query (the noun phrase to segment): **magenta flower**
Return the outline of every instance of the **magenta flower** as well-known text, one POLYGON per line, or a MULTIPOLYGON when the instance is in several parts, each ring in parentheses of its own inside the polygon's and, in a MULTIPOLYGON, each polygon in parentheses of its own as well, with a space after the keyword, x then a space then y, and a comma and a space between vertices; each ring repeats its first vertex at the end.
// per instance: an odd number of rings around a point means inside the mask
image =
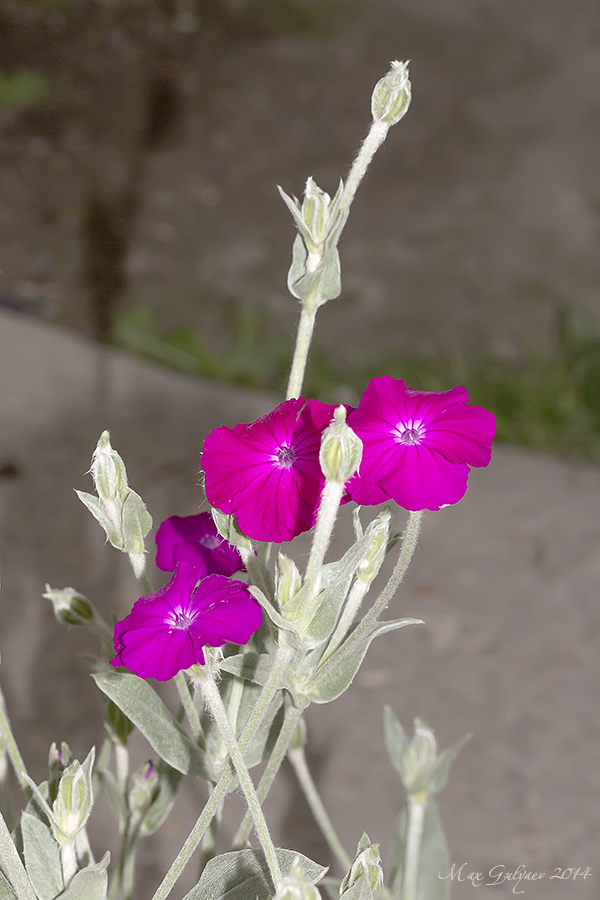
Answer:
POLYGON ((178 562, 186 562, 194 566, 198 571, 198 577, 214 574, 229 576, 245 568, 237 550, 223 539, 219 534, 210 513, 202 513, 185 517, 173 516, 165 520, 160 526, 156 535, 156 565, 164 571, 173 571, 178 562))
POLYGON ((364 443, 363 455, 359 471, 346 485, 350 498, 360 504, 376 504, 392 499, 407 510, 437 509, 458 502, 465 494, 470 466, 487 466, 491 457, 491 445, 495 432, 495 420, 493 414, 483 408, 468 404, 468 397, 464 388, 459 386, 445 392, 430 392, 407 389, 403 381, 384 376, 371 379, 357 409, 348 415, 348 423, 364 443))
POLYGON ((179 562, 171 579, 159 590, 138 600, 127 617, 116 623, 114 634, 115 656, 110 662, 115 666, 124 666, 142 678, 154 678, 165 682, 194 664, 204 664, 203 646, 219 647, 227 643, 245 644, 262 623, 262 611, 244 583, 219 575, 211 575, 201 579, 197 569, 185 562, 179 562))
POLYGON ((286 541, 311 528, 314 523, 324 480, 319 463, 319 451, 322 432, 331 421, 335 407, 317 401, 300 398, 286 401, 264 417, 251 424, 237 424, 233 429, 223 426, 212 431, 205 440, 201 464, 205 474, 205 490, 209 503, 225 513, 235 515, 242 531, 252 539, 277 542, 286 541))

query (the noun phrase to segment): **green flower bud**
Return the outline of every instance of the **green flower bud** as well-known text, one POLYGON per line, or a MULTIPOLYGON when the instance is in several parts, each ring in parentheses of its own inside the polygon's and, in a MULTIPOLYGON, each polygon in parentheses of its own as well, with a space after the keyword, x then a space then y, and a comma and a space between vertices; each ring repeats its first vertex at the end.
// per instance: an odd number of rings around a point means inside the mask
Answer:
POLYGON ((361 881, 365 882, 374 897, 377 897, 384 884, 383 873, 380 863, 379 844, 371 844, 367 835, 363 834, 357 849, 357 854, 350 870, 342 881, 339 894, 340 900, 344 897, 344 893, 348 891, 356 884, 361 881))
POLYGON ((128 486, 125 466, 120 456, 111 448, 109 432, 104 431, 93 454, 91 472, 98 496, 76 490, 77 495, 103 527, 110 542, 115 548, 128 553, 137 576, 144 570, 144 539, 152 527, 152 519, 139 495, 128 486))
POLYGON ((317 888, 308 880, 305 872, 296 858, 293 864, 290 874, 282 879, 272 900, 321 900, 321 895, 317 888))
POLYGON ((87 626, 94 617, 95 612, 90 601, 71 587, 63 589, 53 589, 46 583, 46 591, 42 596, 52 602, 54 614, 58 621, 68 625, 87 626))
POLYGON ((408 62, 393 61, 389 72, 376 84, 372 96, 371 107, 374 120, 384 122, 391 126, 399 121, 405 114, 408 109, 411 98, 411 86, 408 75, 408 62))
POLYGON ((407 790, 414 789, 423 774, 427 772, 435 762, 437 757, 437 743, 433 731, 417 717, 414 721, 414 734, 407 746, 404 756, 404 782, 407 790))
POLYGON ((391 517, 391 508, 387 505, 367 527, 366 533, 371 535, 371 545, 357 569, 356 574, 359 579, 366 583, 371 583, 377 575, 385 557, 389 537, 391 517))
POLYGON ((346 423, 346 408, 341 404, 335 411, 333 421, 323 433, 319 458, 322 471, 328 481, 334 481, 343 484, 356 472, 361 461, 363 448, 362 441, 346 423))
POLYGON ((280 552, 278 555, 276 566, 275 581, 276 597, 279 603, 279 607, 282 608, 297 594, 302 584, 302 579, 297 566, 294 561, 280 552))
POLYGON ((112 447, 110 443, 110 433, 104 430, 93 453, 91 471, 97 493, 100 498, 106 502, 114 501, 121 498, 128 488, 127 481, 127 475, 124 463, 121 457, 112 447))
POLYGON ((330 228, 330 214, 331 199, 330 195, 320 189, 311 176, 309 177, 306 184, 301 210, 301 214, 303 225, 301 229, 309 253, 322 253, 324 244, 330 228))
POLYGON ((414 735, 410 740, 391 709, 386 706, 385 717, 386 745, 392 763, 400 775, 403 785, 414 800, 425 804, 429 797, 439 792, 446 783, 452 763, 471 735, 467 735, 445 750, 438 754, 436 739, 431 729, 418 719, 414 720, 414 735))
POLYGON ((65 769, 71 764, 72 758, 72 753, 67 743, 61 741, 60 749, 54 741, 51 745, 49 753, 49 781, 57 785, 65 769))
POLYGON ((140 769, 134 773, 130 781, 130 785, 128 793, 128 802, 129 808, 132 814, 144 815, 150 806, 155 797, 159 779, 156 769, 150 760, 142 765, 140 769))
POLYGON ((58 842, 65 845, 72 844, 78 834, 84 827, 90 814, 93 803, 92 776, 91 772, 94 756, 94 747, 82 765, 76 759, 64 770, 59 783, 57 795, 52 807, 54 836, 58 842))

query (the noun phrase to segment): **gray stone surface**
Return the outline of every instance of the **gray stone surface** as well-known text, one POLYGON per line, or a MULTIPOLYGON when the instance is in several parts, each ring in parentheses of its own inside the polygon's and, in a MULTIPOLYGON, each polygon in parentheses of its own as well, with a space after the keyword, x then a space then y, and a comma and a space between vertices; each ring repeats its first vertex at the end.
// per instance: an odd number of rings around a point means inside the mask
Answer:
MULTIPOLYGON (((545 878, 524 886, 527 900, 591 900, 596 897, 600 817, 600 720, 598 714, 600 615, 600 471, 499 445, 488 470, 474 472, 466 498, 455 507, 427 516, 423 537, 405 586, 393 602, 393 614, 421 616, 427 623, 377 639, 353 687, 335 704, 309 709, 310 754, 318 782, 345 844, 352 851, 364 830, 386 850, 392 823, 402 803, 402 792, 382 746, 382 705, 389 702, 407 728, 417 714, 433 726, 443 746, 473 732, 439 801, 455 864, 466 874, 504 865, 510 872, 520 864, 545 878), (590 867, 594 877, 569 881, 549 880, 555 867, 590 867)), ((92 598, 106 612, 125 613, 138 594, 125 559, 103 543, 101 531, 74 496, 71 488, 89 489, 89 458, 101 429, 110 427, 113 443, 126 460, 132 485, 145 499, 157 524, 168 515, 194 513, 203 498, 198 483, 198 456, 204 435, 217 424, 251 420, 277 403, 269 396, 192 380, 98 347, 70 333, 5 313, 0 318, 0 496, 2 591, 0 606, 1 677, 13 722, 33 776, 43 777, 49 741, 67 739, 79 756, 101 738, 99 700, 75 652, 86 646, 79 633, 61 630, 41 595, 45 581, 58 588, 70 584, 92 598)), ((287 769, 266 807, 279 842, 326 862, 329 856, 315 832, 287 769)), ((198 812, 202 791, 192 787, 160 837, 147 842, 140 855, 145 874, 140 900, 147 897, 185 837, 186 824, 198 812)), ((454 900, 509 895, 513 884, 496 889, 455 882, 454 900)), ((97 851, 114 842, 114 827, 104 813, 96 830, 97 851)), ((346 520, 335 545, 341 552, 346 520)))

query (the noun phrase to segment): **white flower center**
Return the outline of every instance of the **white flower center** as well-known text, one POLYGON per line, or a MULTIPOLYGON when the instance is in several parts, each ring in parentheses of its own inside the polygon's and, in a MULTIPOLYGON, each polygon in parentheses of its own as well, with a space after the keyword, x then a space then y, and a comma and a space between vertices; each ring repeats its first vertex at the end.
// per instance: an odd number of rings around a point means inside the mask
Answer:
POLYGON ((195 617, 188 612, 180 611, 176 612, 173 612, 170 617, 171 621, 169 623, 172 629, 186 630, 195 622, 195 617))
POLYGON ((284 446, 279 448, 274 458, 278 465, 282 468, 290 468, 295 461, 296 455, 292 447, 284 446))
POLYGON ((199 543, 208 549, 212 550, 218 548, 221 544, 223 539, 218 535, 205 535, 200 538, 199 543))
POLYGON ((395 439, 398 443, 406 445, 419 445, 425 434, 425 428, 423 422, 410 420, 412 421, 399 423, 392 432, 395 439))

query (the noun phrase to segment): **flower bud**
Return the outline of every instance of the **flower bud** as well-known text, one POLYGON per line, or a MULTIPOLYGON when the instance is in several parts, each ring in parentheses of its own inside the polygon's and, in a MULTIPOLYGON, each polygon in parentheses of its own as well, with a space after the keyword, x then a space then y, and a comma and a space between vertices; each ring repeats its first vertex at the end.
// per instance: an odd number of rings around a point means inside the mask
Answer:
POLYGON ((297 858, 292 865, 290 875, 284 877, 279 884, 277 891, 272 900, 321 900, 321 896, 318 890, 308 879, 305 872, 301 866, 297 858))
POLYGON ((112 448, 110 441, 110 433, 104 430, 93 453, 91 471, 97 493, 100 498, 106 502, 114 501, 121 498, 128 487, 126 469, 123 461, 119 454, 112 448))
POLYGON ((391 516, 390 506, 386 506, 370 524, 367 528, 366 533, 371 535, 371 543, 367 552, 358 567, 356 572, 357 578, 366 583, 371 583, 377 575, 385 557, 389 537, 391 516))
POLYGON ((280 552, 277 559, 275 578, 276 597, 279 603, 279 607, 282 608, 296 595, 302 584, 301 576, 297 566, 294 561, 280 552))
POLYGON ((76 759, 63 771, 58 787, 57 796, 53 804, 53 829, 56 840, 62 844, 72 844, 78 833, 83 829, 91 811, 93 801, 92 778, 91 770, 94 757, 93 747, 82 766, 76 759))
POLYGON ((53 589, 46 583, 46 591, 42 596, 52 602, 54 614, 58 621, 68 625, 83 626, 89 625, 95 614, 92 604, 81 594, 70 587, 63 589, 53 589))
POLYGON ((58 784, 64 770, 71 764, 72 758, 72 754, 70 748, 65 742, 61 742, 60 749, 54 741, 51 745, 49 753, 49 781, 58 784))
POLYGON ((346 892, 352 888, 360 881, 364 882, 368 890, 364 893, 369 897, 369 889, 373 897, 377 897, 383 886, 383 873, 380 863, 379 844, 371 844, 367 835, 363 834, 357 849, 357 854, 350 870, 341 882, 339 895, 341 900, 346 892))
POLYGON ((91 471, 98 497, 82 491, 76 491, 79 498, 103 527, 110 542, 115 548, 128 553, 138 578, 144 568, 144 539, 152 526, 152 519, 139 495, 128 486, 125 466, 120 456, 111 448, 109 431, 104 431, 101 436, 93 454, 91 471))
POLYGON ((138 771, 134 773, 131 779, 128 795, 128 802, 129 808, 132 814, 143 815, 149 808, 155 796, 158 785, 158 774, 152 762, 147 760, 138 771))
POLYGON ((361 461, 363 448, 362 441, 346 423, 346 408, 342 404, 335 410, 333 422, 323 431, 319 458, 322 471, 328 481, 334 481, 343 484, 356 472, 361 461))
POLYGON ((439 792, 446 783, 452 763, 471 735, 467 735, 438 755, 436 739, 431 729, 418 719, 414 720, 414 735, 410 740, 391 709, 386 706, 385 715, 386 746, 392 763, 400 775, 403 785, 414 800, 425 803, 429 797, 439 792))
POLYGON ((416 786, 420 778, 435 762, 437 755, 437 744, 434 734, 430 728, 417 718, 414 722, 414 734, 407 746, 404 758, 404 772, 405 786, 409 791, 416 786))
POLYGON ((384 122, 391 126, 399 121, 405 114, 408 109, 411 98, 411 85, 408 75, 408 62, 393 61, 389 72, 376 84, 372 96, 371 107, 374 120, 384 122))
POLYGON ((301 230, 309 253, 322 253, 324 243, 330 229, 329 216, 331 201, 330 195, 320 189, 313 179, 309 177, 306 184, 301 210, 302 221, 304 226, 301 230))

